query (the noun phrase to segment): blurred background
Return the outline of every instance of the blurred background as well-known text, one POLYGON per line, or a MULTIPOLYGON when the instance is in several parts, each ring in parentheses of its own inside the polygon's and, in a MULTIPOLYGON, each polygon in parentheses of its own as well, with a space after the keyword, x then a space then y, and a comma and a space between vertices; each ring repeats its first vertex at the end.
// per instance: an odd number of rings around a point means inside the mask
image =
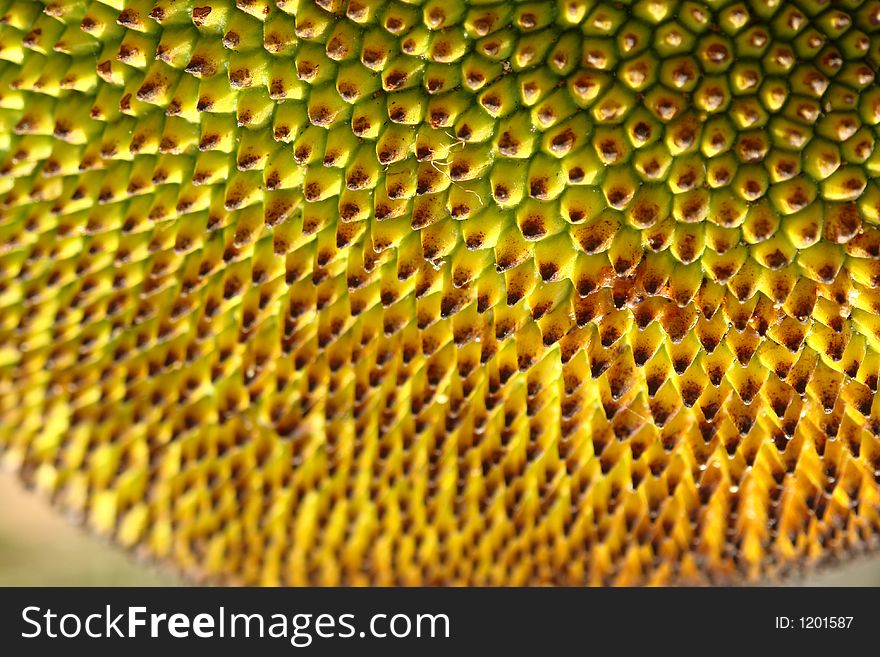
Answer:
POLYGON ((168 573, 161 572, 157 567, 137 562, 124 551, 115 548, 104 541, 71 524, 63 515, 52 510, 45 501, 33 493, 25 491, 11 475, 0 472, 0 586, 172 586, 182 584, 168 573))
MULTIPOLYGON (((72 525, 60 514, 51 510, 45 502, 32 493, 24 491, 9 474, 0 474, 0 586, 175 586, 184 583, 157 567, 137 562, 126 553, 72 525)), ((816 586, 880 586, 880 558, 862 560, 838 569, 823 572, 796 584, 816 586)))

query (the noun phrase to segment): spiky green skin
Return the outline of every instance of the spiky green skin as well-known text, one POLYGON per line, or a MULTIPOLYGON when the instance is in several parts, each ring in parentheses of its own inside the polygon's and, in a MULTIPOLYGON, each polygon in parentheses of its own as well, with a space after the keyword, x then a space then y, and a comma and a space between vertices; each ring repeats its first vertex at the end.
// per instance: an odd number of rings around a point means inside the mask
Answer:
POLYGON ((199 576, 246 583, 402 584, 654 583, 756 579, 875 548, 880 527, 880 410, 876 398, 880 353, 880 190, 875 182, 880 95, 873 75, 880 48, 880 2, 545 2, 528 3, 292 1, 85 3, 0 0, 0 446, 5 464, 101 533, 199 576))

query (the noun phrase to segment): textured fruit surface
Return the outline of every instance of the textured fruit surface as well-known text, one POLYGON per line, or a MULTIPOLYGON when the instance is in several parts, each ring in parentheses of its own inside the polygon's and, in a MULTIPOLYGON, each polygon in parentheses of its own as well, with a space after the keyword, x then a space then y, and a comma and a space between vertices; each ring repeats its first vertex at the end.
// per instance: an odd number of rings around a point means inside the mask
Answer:
POLYGON ((876 548, 880 529, 880 228, 878 168, 880 1, 602 2, 583 0, 508 2, 341 0, 51 0, 0 0, 0 447, 3 463, 65 510, 127 547, 174 564, 193 578, 259 584, 616 584, 755 581, 876 548))

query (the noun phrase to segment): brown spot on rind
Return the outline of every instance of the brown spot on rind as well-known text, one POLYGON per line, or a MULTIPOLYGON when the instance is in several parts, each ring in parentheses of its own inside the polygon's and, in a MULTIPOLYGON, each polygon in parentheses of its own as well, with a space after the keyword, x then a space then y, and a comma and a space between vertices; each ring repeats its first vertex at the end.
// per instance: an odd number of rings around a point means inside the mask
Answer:
POLYGON ((501 154, 509 156, 513 156, 518 152, 520 144, 513 136, 511 133, 506 131, 501 136, 498 143, 498 147, 501 154))
POLYGON ((408 77, 405 72, 398 70, 394 70, 387 75, 384 82, 385 87, 389 90, 396 90, 402 87, 406 82, 408 77))
POLYGON ((212 11, 212 7, 208 6, 204 6, 202 7, 194 7, 192 10, 192 19, 194 23, 198 26, 204 24, 205 20, 212 11))
POLYGON ((546 227, 542 217, 535 215, 530 215, 522 222, 521 226, 522 234, 526 239, 535 240, 539 239, 546 234, 546 227))

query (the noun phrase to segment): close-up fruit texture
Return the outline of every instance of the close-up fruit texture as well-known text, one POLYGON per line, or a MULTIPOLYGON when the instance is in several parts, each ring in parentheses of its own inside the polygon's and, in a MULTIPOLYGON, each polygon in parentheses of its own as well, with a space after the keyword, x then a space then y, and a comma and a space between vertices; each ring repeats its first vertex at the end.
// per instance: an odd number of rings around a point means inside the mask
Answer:
POLYGON ((880 0, 482 2, 464 0, 0 0, 0 457, 4 466, 67 515, 139 555, 171 565, 191 580, 243 584, 449 585, 759 583, 874 551, 880 542, 880 203, 880 86, 880 0))

